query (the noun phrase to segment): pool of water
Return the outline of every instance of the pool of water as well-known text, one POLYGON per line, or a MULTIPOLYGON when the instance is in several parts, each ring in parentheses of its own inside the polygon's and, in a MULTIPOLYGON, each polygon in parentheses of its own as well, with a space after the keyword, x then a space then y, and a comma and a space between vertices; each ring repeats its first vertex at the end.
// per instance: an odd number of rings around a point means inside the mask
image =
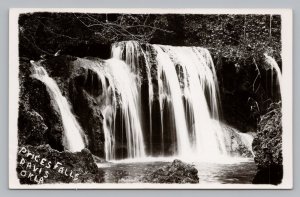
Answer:
POLYGON ((199 183, 217 183, 228 184, 228 183, 232 184, 236 183, 243 184, 251 184, 257 171, 257 167, 253 161, 245 161, 247 162, 233 163, 229 164, 211 163, 203 163, 196 165, 197 170, 198 168, 199 183))
MULTIPOLYGON (((233 184, 237 183, 240 184, 251 184, 254 177, 257 171, 257 168, 252 158, 237 161, 220 163, 214 162, 191 162, 198 169, 199 183, 210 183, 233 184)), ((119 162, 114 162, 102 164, 98 164, 99 168, 103 170, 104 182, 109 183, 135 183, 142 182, 141 178, 146 175, 171 162, 169 161, 145 161, 141 162, 127 161, 117 161, 119 162)))

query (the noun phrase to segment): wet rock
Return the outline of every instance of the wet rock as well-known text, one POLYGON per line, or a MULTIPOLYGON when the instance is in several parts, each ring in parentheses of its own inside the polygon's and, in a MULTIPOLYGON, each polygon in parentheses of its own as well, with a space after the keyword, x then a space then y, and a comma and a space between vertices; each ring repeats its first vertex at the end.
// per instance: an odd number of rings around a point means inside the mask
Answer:
POLYGON ((221 124, 222 128, 224 133, 226 150, 228 150, 228 152, 231 156, 235 156, 247 158, 252 158, 253 156, 252 152, 251 139, 253 139, 253 137, 252 137, 254 134, 247 133, 247 134, 239 132, 238 130, 225 124, 221 124))
POLYGON ((98 163, 107 163, 107 161, 106 160, 95 155, 92 155, 95 162, 98 163))
POLYGON ((101 85, 95 73, 90 70, 86 73, 77 73, 77 75, 72 75, 69 85, 70 86, 69 90, 70 100, 72 104, 74 112, 78 118, 79 122, 86 134, 88 143, 88 147, 92 153, 98 156, 103 158, 105 157, 104 146, 103 115, 101 111, 101 106, 98 102, 98 97, 101 93, 101 91, 99 92, 101 85), (87 85, 88 82, 91 85, 87 85))
POLYGON ((241 154, 241 157, 250 158, 253 156, 251 152, 252 151, 248 151, 250 150, 243 144, 240 144, 237 149, 237 150, 240 156, 241 154))
POLYGON ((66 151, 60 152, 53 149, 48 145, 34 146, 27 145, 29 146, 22 146, 19 148, 17 160, 17 171, 19 179, 21 184, 32 184, 55 183, 83 183, 102 182, 103 179, 94 160, 92 155, 88 149, 84 149, 80 152, 73 153, 66 151))
POLYGON ((264 115, 262 115, 260 120, 256 138, 254 138, 252 145, 255 156, 254 159, 259 171, 258 171, 257 175, 253 181, 253 183, 264 183, 277 184, 281 183, 282 175, 283 175, 282 160, 282 121, 281 102, 277 103, 273 103, 269 108, 269 112, 264 115))
POLYGON ((145 176, 143 179, 144 182, 157 183, 199 183, 198 172, 198 171, 193 165, 187 164, 179 160, 175 159, 172 163, 162 167, 155 171, 145 176))
POLYGON ((233 156, 237 156, 247 158, 252 158, 253 156, 251 150, 248 150, 250 149, 237 138, 238 137, 232 136, 231 145, 230 149, 227 150, 230 150, 230 154, 233 156))

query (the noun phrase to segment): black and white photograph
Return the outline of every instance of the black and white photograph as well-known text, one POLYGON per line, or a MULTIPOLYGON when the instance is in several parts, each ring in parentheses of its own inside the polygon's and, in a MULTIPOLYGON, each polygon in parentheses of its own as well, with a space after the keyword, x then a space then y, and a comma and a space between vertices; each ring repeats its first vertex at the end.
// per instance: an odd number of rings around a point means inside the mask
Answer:
POLYGON ((261 189, 286 189, 292 187, 292 49, 291 45, 292 11, 285 9, 133 9, 26 9, 10 9, 9 122, 9 174, 10 188, 33 189, 81 188, 86 189, 137 189, 141 188, 158 189, 261 189))

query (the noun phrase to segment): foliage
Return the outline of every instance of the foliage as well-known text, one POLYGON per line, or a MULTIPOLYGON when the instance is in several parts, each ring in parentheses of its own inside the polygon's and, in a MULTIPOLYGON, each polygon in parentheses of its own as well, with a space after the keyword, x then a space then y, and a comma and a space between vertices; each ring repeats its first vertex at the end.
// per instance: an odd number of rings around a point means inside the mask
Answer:
POLYGON ((171 31, 164 28, 167 22, 165 16, 147 14, 143 15, 113 14, 93 14, 71 13, 28 13, 20 16, 19 21, 20 45, 20 52, 21 56, 38 57, 43 54, 50 55, 54 55, 58 50, 75 47, 81 45, 85 46, 97 44, 102 45, 124 40, 137 40, 141 42, 149 42, 153 35, 158 32, 163 33, 172 33, 171 31))
POLYGON ((252 145, 255 156, 255 161, 260 168, 264 168, 273 165, 282 165, 282 121, 281 102, 276 103, 272 103, 269 108, 267 113, 261 116, 258 125, 257 135, 254 139, 252 145))
POLYGON ((249 57, 259 58, 265 52, 279 60, 281 51, 281 18, 277 15, 202 15, 188 14, 184 15, 166 14, 162 15, 158 14, 100 14, 78 13, 29 13, 21 15, 19 19, 20 39, 20 48, 24 49, 21 54, 27 52, 26 56, 38 56, 42 54, 53 54, 58 50, 82 45, 84 46, 96 44, 112 44, 110 43, 126 40, 137 40, 141 42, 175 45, 201 46, 209 48, 216 55, 221 55, 232 59, 232 61, 249 59, 249 57))
POLYGON ((110 40, 110 42, 114 42, 122 40, 136 40, 142 42, 149 42, 153 35, 157 31, 170 33, 172 32, 160 27, 165 25, 167 21, 164 17, 159 16, 155 16, 147 14, 143 15, 135 15, 121 14, 116 17, 111 21, 108 14, 103 15, 91 14, 81 14, 81 16, 77 16, 77 14, 74 14, 77 19, 85 26, 93 31, 96 36, 100 36, 101 38, 110 40))
POLYGON ((280 60, 281 46, 281 18, 277 15, 195 15, 188 15, 185 17, 186 24, 185 28, 186 36, 186 43, 194 45, 199 45, 211 49, 214 53, 231 59, 231 61, 237 62, 237 60, 242 61, 251 58, 260 59, 263 54, 266 53, 280 60))

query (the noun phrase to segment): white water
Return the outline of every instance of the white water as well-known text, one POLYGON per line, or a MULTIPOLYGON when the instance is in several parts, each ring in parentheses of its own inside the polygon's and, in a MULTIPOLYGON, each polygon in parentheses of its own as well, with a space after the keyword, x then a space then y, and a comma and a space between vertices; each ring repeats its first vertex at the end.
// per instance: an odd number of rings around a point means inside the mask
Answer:
POLYGON ((170 94, 171 98, 171 102, 173 112, 175 119, 176 130, 177 142, 178 156, 188 156, 191 152, 191 145, 189 139, 186 121, 184 114, 184 108, 182 99, 182 95, 177 75, 174 65, 168 55, 162 51, 160 47, 156 45, 153 45, 157 53, 157 59, 159 74, 159 79, 161 79, 163 74, 165 77, 165 83, 167 90, 170 94))
POLYGON ((104 117, 103 124, 105 143, 104 147, 105 149, 105 156, 106 160, 113 160, 116 156, 116 134, 125 132, 127 156, 129 158, 141 158, 145 157, 145 150, 144 139, 142 133, 139 106, 140 108, 138 87, 136 81, 136 76, 124 62, 117 59, 110 59, 103 62, 100 62, 92 60, 80 59, 78 64, 86 69, 91 69, 97 74, 98 78, 102 85, 103 94, 98 97, 98 102, 102 108, 101 110, 104 117), (119 128, 122 130, 116 130, 117 109, 117 105, 120 105, 121 111, 120 118, 124 127, 119 128))
MULTIPOLYGON (((134 41, 128 41, 112 45, 112 59, 101 61, 95 60, 79 59, 81 67, 95 71, 102 86, 103 93, 97 99, 104 117, 103 124, 105 143, 105 160, 115 161, 121 158, 117 155, 126 147, 125 159, 130 161, 145 160, 153 158, 152 149, 159 149, 161 157, 170 158, 174 157, 192 161, 215 161, 230 157, 227 140, 228 136, 224 136, 224 130, 219 121, 219 91, 215 68, 208 50, 200 47, 177 47, 158 45, 149 45, 155 55, 150 58, 150 52, 142 49, 139 43, 134 41), (149 120, 143 119, 142 93, 141 85, 144 81, 147 77, 148 89, 148 112, 150 116, 149 120), (160 130, 153 130, 152 115, 153 111, 154 94, 158 95, 160 111, 155 113, 159 113, 161 122, 156 124, 161 124, 160 130), (144 131, 145 121, 149 121, 149 129, 144 131), (150 136, 150 144, 145 144, 145 136, 150 136), (165 146, 170 149, 168 155, 164 155, 165 146), (165 137, 174 141, 171 146, 169 142, 165 141, 165 137), (168 120, 164 120, 165 114, 169 115, 168 120), (155 142, 159 138, 160 143, 155 142), (154 86, 155 79, 157 84, 154 86)), ((252 137, 239 135, 246 147, 251 148, 252 137)))
POLYGON ((252 148, 252 143, 254 138, 250 134, 244 133, 242 133, 238 132, 239 136, 240 135, 242 143, 243 143, 252 154, 254 156, 255 156, 253 151, 252 148))
MULTIPOLYGON (((102 87, 102 94, 97 97, 97 101, 103 115, 104 145, 106 160, 118 162, 120 151, 126 149, 126 153, 122 153, 126 161, 149 161, 154 159, 153 149, 160 149, 160 154, 155 160, 161 160, 173 158, 180 158, 190 162, 229 161, 230 156, 228 148, 229 138, 219 120, 219 91, 215 68, 208 50, 200 47, 177 47, 158 45, 149 45, 155 55, 150 57, 150 52, 142 48, 138 42, 129 41, 122 44, 116 43, 112 48, 112 59, 102 61, 77 58, 76 62, 87 71, 91 70, 95 72, 102 87), (149 120, 142 118, 144 114, 142 103, 142 85, 145 81, 144 77, 147 78, 149 96, 147 109, 150 116, 149 120), (160 114, 160 123, 152 121, 154 94, 158 96, 160 111, 153 111, 160 114), (152 130, 153 124, 161 124, 160 130, 152 130), (147 147, 144 136, 150 136, 150 142, 147 147), (144 131, 145 121, 149 121, 149 129, 144 131), (172 149, 168 154, 164 155, 165 147, 172 149), (171 145, 168 139, 174 140, 171 145), (159 143, 154 140, 159 138, 159 143), (168 118, 164 120, 167 113, 168 118)), ((84 141, 82 137, 82 130, 71 112, 68 102, 62 95, 56 83, 43 68, 34 64, 34 77, 45 83, 52 98, 57 104, 62 117, 65 130, 65 147, 72 151, 78 151, 84 148, 84 141)), ((237 134, 245 146, 251 150, 252 136, 241 134, 237 134)))
MULTIPOLYGON (((184 74, 184 95, 188 102, 189 112, 189 117, 193 118, 188 122, 193 122, 193 128, 192 145, 194 148, 194 153, 200 157, 217 157, 223 154, 226 154, 226 150, 225 146, 223 133, 218 121, 213 121, 213 116, 218 117, 217 94, 218 94, 214 78, 214 74, 212 70, 208 65, 207 59, 202 55, 207 53, 200 48, 192 47, 178 47, 160 46, 172 57, 174 64, 178 63, 182 67, 184 74), (210 100, 207 102, 204 91, 207 90, 209 95, 210 100), (211 104, 212 110, 212 116, 210 113, 208 104, 211 104)), ((214 68, 213 64, 209 62, 212 66, 214 68)))
POLYGON ((76 119, 72 113, 70 108, 71 108, 67 100, 62 94, 56 82, 51 78, 43 67, 38 65, 38 63, 31 61, 31 62, 33 69, 33 73, 31 76, 39 80, 45 84, 47 88, 49 94, 53 102, 55 103, 59 110, 62 119, 62 123, 64 128, 64 147, 68 150, 72 152, 74 152, 81 151, 84 147, 85 149, 84 139, 84 135, 82 130, 79 124, 76 119))
POLYGON ((114 132, 113 121, 114 114, 115 114, 111 106, 110 108, 109 106, 105 108, 102 113, 104 114, 103 128, 104 132, 105 142, 105 159, 108 160, 109 160, 115 157, 114 147, 115 143, 115 139, 112 132, 114 132))
MULTIPOLYGON (((152 113, 153 91, 152 81, 151 80, 150 67, 146 57, 147 56, 141 48, 138 42, 136 41, 132 41, 128 42, 123 42, 114 44, 112 47, 111 54, 112 52, 112 58, 122 60, 124 60, 127 65, 130 66, 131 71, 137 75, 137 76, 141 76, 139 71, 143 69, 146 69, 147 76, 148 82, 148 90, 149 98, 148 96, 149 104, 148 102, 149 112, 149 119, 146 121, 149 121, 149 129, 148 127, 150 134, 149 133, 150 143, 150 153, 152 153, 152 145, 153 147, 152 137, 153 133, 152 128, 152 117, 151 119, 152 113), (145 67, 143 68, 142 69, 139 63, 139 56, 143 56, 145 59, 145 67), (123 58, 124 53, 125 57, 123 58)), ((138 104, 141 105, 141 83, 140 78, 142 77, 136 77, 136 82, 138 90, 138 104)), ((139 114, 141 116, 143 112, 142 113, 140 109, 139 114)), ((145 128, 145 125, 141 125, 144 126, 145 128)))
POLYGON ((139 103, 139 97, 138 90, 135 79, 135 76, 124 62, 116 59, 111 59, 106 61, 108 69, 113 77, 115 82, 116 88, 121 98, 122 118, 125 122, 125 127, 127 142, 127 150, 129 158, 141 157, 145 157, 145 148, 143 135, 142 133, 139 109, 140 104, 139 103))
MULTIPOLYGON (((158 156, 154 157, 148 156, 147 157, 139 158, 130 158, 118 160, 110 160, 109 162, 105 163, 97 163, 98 168, 99 167, 110 167, 112 163, 116 164, 135 163, 159 162, 172 162, 176 159, 182 159, 181 157, 171 156, 158 156)), ((233 157, 225 156, 221 156, 217 158, 203 158, 197 159, 189 157, 190 158, 184 158, 184 162, 196 165, 199 164, 205 163, 218 164, 231 164, 247 162, 253 162, 253 158, 233 157)))
MULTIPOLYGON (((254 156, 254 154, 252 150, 252 143, 254 138, 253 135, 252 135, 248 133, 242 133, 236 129, 230 126, 223 123, 221 123, 221 127, 224 133, 225 139, 225 146, 228 148, 226 149, 232 151, 232 149, 239 148, 237 147, 241 145, 245 146, 250 153, 251 151, 252 156, 254 156)), ((232 153, 235 154, 235 153, 236 152, 232 153)), ((234 154, 233 156, 235 156, 234 154)))
POLYGON ((273 90, 273 83, 274 85, 272 78, 273 80, 273 73, 275 70, 276 80, 276 85, 279 89, 280 95, 282 95, 282 89, 281 84, 282 78, 282 74, 278 64, 277 63, 274 58, 270 56, 265 53, 264 55, 266 59, 265 59, 267 64, 271 66, 271 90, 273 90))
MULTIPOLYGON (((163 111, 165 107, 168 107, 173 119, 170 124, 174 124, 174 129, 176 133, 176 145, 177 151, 176 155, 187 156, 202 158, 211 157, 218 157, 227 154, 225 144, 225 140, 222 129, 217 121, 219 117, 219 95, 215 68, 208 50, 198 47, 175 47, 159 45, 152 45, 156 55, 155 60, 157 64, 157 74, 159 97, 161 122, 165 124, 163 118, 163 111), (181 66, 183 73, 183 79, 179 80, 180 78, 176 70, 176 63, 181 66), (185 97, 187 102, 183 103, 183 97, 185 97), (184 107, 188 108, 186 116, 184 107)), ((139 43, 134 41, 128 41, 113 45, 112 50, 112 58, 124 59, 131 71, 138 75, 140 70, 146 69, 148 81, 149 93, 149 108, 151 116, 153 97, 153 89, 152 80, 150 72, 151 68, 148 62, 147 52, 144 52, 140 47, 139 43), (145 57, 145 68, 139 64, 139 56, 145 57)), ((164 148, 164 129, 162 126, 161 131, 161 147, 164 148)), ((159 131, 152 131, 152 121, 150 115, 150 140, 152 139, 153 132, 159 131)), ((136 77, 136 83, 140 89, 140 78, 136 77)), ((152 147, 150 147, 150 152, 152 152, 152 147)), ((151 140, 149 145, 152 146, 151 140)))

